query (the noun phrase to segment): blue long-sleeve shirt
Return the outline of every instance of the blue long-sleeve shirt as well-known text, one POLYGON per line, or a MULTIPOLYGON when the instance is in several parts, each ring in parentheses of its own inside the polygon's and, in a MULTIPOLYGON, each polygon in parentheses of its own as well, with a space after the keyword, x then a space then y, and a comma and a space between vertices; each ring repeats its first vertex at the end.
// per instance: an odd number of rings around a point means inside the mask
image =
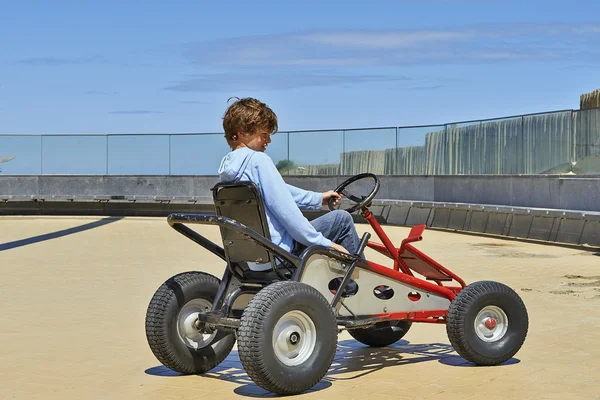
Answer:
POLYGON ((257 185, 263 198, 265 210, 272 242, 286 250, 291 251, 294 239, 305 246, 316 244, 330 247, 332 243, 313 227, 300 210, 320 210, 322 205, 322 194, 317 192, 309 191, 290 185, 285 182, 269 156, 262 152, 258 152, 248 148, 241 148, 227 154, 222 160, 218 171, 221 182, 251 181, 257 185))

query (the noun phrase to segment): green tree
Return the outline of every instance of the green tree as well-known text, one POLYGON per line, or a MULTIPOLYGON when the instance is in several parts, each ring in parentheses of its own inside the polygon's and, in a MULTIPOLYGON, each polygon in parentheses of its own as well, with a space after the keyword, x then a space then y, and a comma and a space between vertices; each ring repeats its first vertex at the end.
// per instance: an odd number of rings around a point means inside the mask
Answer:
POLYGON ((293 161, 286 159, 284 160, 280 160, 276 165, 277 170, 280 172, 285 171, 289 171, 295 168, 295 164, 293 161))

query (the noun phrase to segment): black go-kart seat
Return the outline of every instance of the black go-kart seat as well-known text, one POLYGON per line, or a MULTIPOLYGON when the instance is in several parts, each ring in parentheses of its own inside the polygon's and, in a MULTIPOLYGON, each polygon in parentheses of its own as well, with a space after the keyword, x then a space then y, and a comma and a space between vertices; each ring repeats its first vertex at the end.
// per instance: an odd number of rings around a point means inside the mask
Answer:
MULTIPOLYGON (((268 250, 237 230, 220 227, 226 260, 236 275, 244 282, 264 282, 291 278, 295 268, 292 264, 283 260, 277 260, 268 250), (264 271, 257 271, 250 268, 249 263, 263 264, 271 264, 271 268, 264 271), (275 272, 275 267, 282 275, 275 272)), ((216 215, 229 218, 253 230, 267 240, 271 241, 264 205, 260 191, 253 182, 243 181, 234 183, 219 183, 212 188, 214 204, 216 215)))

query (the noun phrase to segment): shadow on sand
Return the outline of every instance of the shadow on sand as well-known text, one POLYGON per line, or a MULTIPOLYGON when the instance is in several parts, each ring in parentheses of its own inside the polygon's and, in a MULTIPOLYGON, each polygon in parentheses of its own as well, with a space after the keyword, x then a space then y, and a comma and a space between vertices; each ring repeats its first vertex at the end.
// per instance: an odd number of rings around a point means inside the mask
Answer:
POLYGON ((95 221, 71 228, 36 236, 11 242, 0 244, 0 251, 9 250, 15 248, 33 244, 48 240, 54 239, 65 236, 106 225, 113 222, 119 221, 122 217, 108 217, 97 221, 95 221))
MULTIPOLYGON (((439 343, 411 345, 408 341, 402 340, 391 346, 383 348, 375 348, 367 347, 354 340, 345 340, 338 343, 337 353, 328 373, 322 381, 307 392, 323 391, 337 381, 348 381, 363 377, 387 367, 426 362, 437 361, 447 366, 477 367, 456 354, 451 345, 439 343)), ((236 394, 248 397, 265 398, 278 397, 278 395, 267 391, 254 384, 246 373, 239 359, 237 351, 233 351, 223 363, 209 372, 198 376, 228 381, 241 385, 233 390, 236 394)), ((182 375, 162 366, 155 366, 144 371, 150 375, 165 377, 176 377, 182 375)), ((509 365, 519 363, 518 359, 514 358, 501 365, 509 365)))

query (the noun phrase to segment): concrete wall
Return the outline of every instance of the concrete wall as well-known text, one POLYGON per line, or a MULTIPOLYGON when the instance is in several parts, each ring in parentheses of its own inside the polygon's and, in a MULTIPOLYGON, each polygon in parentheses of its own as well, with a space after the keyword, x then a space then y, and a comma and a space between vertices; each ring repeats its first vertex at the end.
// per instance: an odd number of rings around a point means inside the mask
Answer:
POLYGON ((600 247, 600 212, 578 212, 574 211, 541 209, 525 207, 517 207, 455 203, 448 203, 397 201, 383 201, 375 201, 371 209, 381 222, 394 225, 411 226, 422 224, 435 228, 534 240, 539 241, 600 247))
MULTIPOLYGON (((600 211, 600 176, 575 177, 554 175, 474 175, 470 176, 379 176, 381 187, 375 199, 482 204, 587 211, 600 211)), ((33 199, 46 200, 72 198, 106 200, 140 200, 200 202, 211 201, 212 197, 210 190, 219 179, 214 176, 109 176, 95 175, 52 176, 48 175, 32 176, 5 176, 0 176, 0 200, 33 199)), ((285 180, 289 183, 309 190, 322 191, 333 189, 347 178, 338 176, 285 176, 285 180)), ((368 179, 365 184, 371 184, 368 179)))
MULTIPOLYGON (((380 176, 381 186, 371 209, 382 223, 407 226, 424 223, 431 227, 556 242, 600 246, 600 176, 575 177, 550 175, 510 176, 475 175, 471 176, 380 176)), ((213 212, 210 188, 219 180, 214 176, 43 176, 0 176, 0 215, 49 214, 76 215, 138 215, 165 216, 172 212, 213 212)), ((295 176, 284 178, 289 183, 309 190, 324 191, 334 188, 347 178, 338 176, 295 176)), ((307 213, 309 219, 319 214, 307 213)))
POLYGON ((145 196, 197 198, 201 197, 210 198, 210 188, 218 181, 217 177, 197 176, 128 176, 106 175, 44 175, 34 176, 0 175, 0 198, 8 196, 29 196, 34 195, 44 199, 50 196, 76 196, 89 197, 98 196, 102 197, 119 196, 145 196))

